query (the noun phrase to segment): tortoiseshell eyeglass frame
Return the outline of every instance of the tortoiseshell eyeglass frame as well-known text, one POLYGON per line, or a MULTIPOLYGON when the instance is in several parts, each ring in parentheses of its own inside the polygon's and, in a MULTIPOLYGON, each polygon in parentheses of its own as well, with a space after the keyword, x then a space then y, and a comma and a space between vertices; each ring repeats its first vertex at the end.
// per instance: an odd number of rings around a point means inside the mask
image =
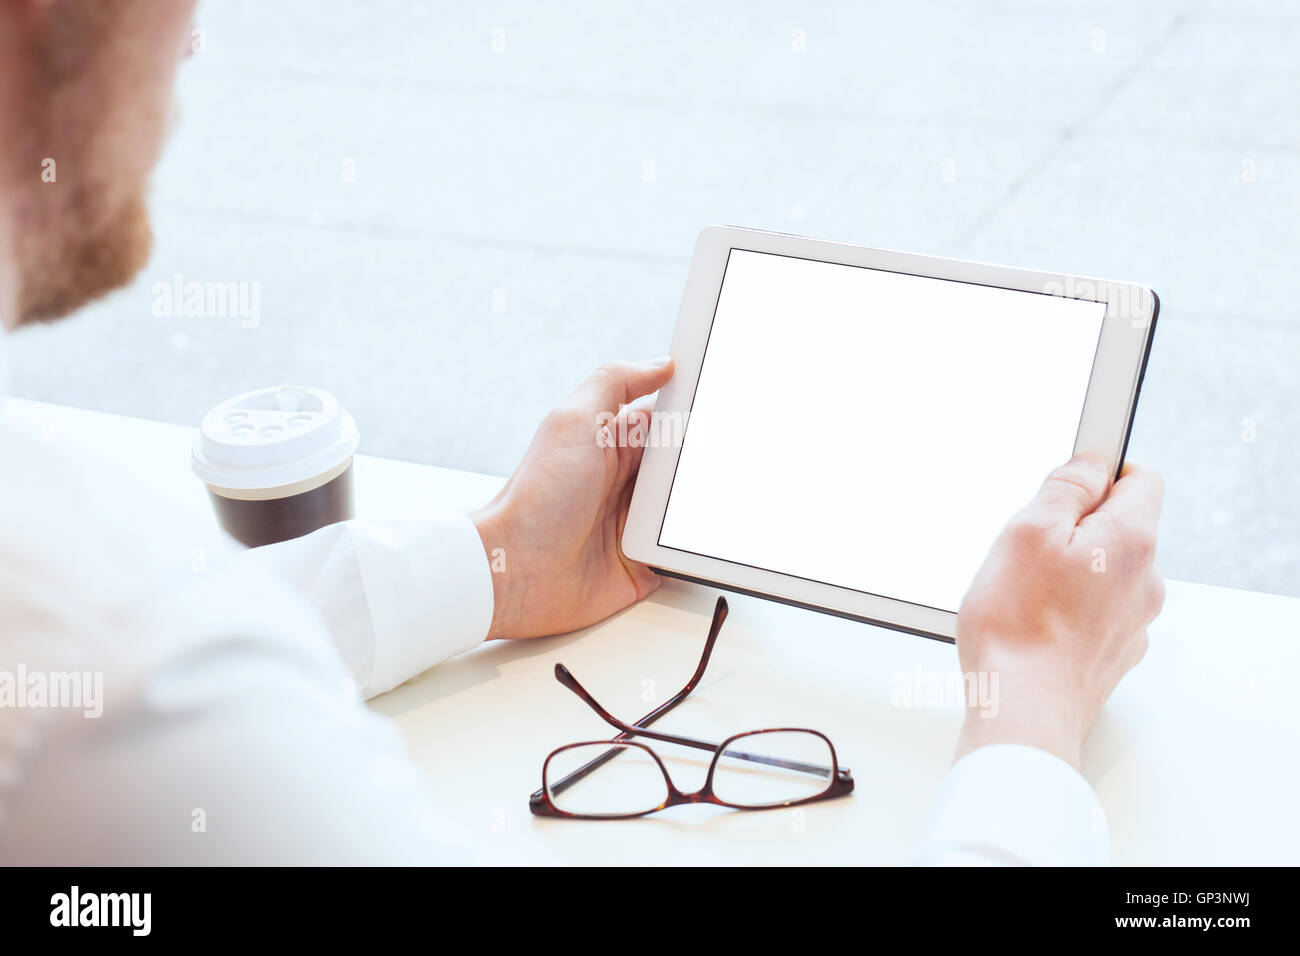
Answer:
POLYGON ((651 730, 650 726, 688 697, 701 680, 728 612, 727 601, 719 596, 703 652, 694 674, 679 692, 630 726, 612 715, 592 697, 563 664, 557 663, 554 672, 557 680, 581 699, 602 719, 619 731, 612 739, 569 744, 553 750, 544 761, 542 787, 530 796, 529 808, 534 815, 564 818, 601 820, 637 818, 677 805, 702 803, 746 810, 760 810, 801 805, 847 795, 853 791, 854 783, 850 770, 839 767, 834 747, 823 733, 805 728, 785 727, 746 731, 732 736, 717 744, 651 730), (553 803, 551 793, 559 794, 595 771, 627 748, 636 748, 649 754, 663 775, 667 788, 667 798, 656 807, 627 813, 585 814, 563 810, 553 803), (718 798, 713 789, 714 772, 724 751, 731 758, 766 764, 829 778, 827 788, 818 794, 789 801, 765 804, 738 804, 718 798), (728 749, 736 741, 758 733, 795 732, 813 734, 825 742, 831 756, 831 766, 808 764, 728 749), (699 791, 688 793, 677 788, 659 756, 650 747, 631 739, 643 737, 714 753, 704 784, 699 791), (548 768, 556 755, 574 748, 605 745, 611 748, 548 786, 548 768))

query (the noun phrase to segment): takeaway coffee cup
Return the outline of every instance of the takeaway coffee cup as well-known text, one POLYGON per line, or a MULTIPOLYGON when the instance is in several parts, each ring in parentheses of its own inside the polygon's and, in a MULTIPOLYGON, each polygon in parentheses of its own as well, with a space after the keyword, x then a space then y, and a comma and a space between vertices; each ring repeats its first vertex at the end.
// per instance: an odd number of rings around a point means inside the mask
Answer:
POLYGON ((236 539, 251 547, 291 539, 354 516, 351 466, 359 435, 353 419, 327 391, 303 386, 278 386, 243 393, 220 404, 205 414, 192 450, 192 469, 206 483, 219 523, 236 539))

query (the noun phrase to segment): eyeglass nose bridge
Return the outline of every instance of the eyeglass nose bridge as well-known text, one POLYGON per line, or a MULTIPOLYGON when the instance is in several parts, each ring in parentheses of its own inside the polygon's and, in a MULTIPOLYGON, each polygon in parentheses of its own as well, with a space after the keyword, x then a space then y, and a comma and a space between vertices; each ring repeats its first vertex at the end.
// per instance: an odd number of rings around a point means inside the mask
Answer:
POLYGON ((702 786, 696 791, 684 791, 677 786, 670 772, 652 748, 647 748, 658 764, 664 775, 668 790, 668 799, 663 808, 690 804, 713 805, 721 805, 713 789, 713 780, 714 768, 722 751, 715 752, 702 786))

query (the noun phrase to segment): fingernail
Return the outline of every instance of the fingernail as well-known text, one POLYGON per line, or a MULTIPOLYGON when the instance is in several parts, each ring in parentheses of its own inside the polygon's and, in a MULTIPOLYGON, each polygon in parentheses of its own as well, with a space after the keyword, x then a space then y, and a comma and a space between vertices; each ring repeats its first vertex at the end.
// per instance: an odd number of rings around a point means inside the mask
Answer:
POLYGON ((669 364, 673 361, 671 356, 665 355, 649 360, 648 364, 655 366, 665 366, 669 364))

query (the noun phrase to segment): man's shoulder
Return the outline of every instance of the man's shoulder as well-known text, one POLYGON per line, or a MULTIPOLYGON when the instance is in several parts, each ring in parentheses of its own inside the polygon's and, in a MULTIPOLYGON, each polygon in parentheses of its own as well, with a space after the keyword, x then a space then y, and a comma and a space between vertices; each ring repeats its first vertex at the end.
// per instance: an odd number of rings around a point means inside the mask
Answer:
POLYGON ((0 604, 8 613, 26 609, 29 627, 63 618, 66 624, 82 617, 102 618, 112 616, 116 607, 138 601, 160 575, 196 566, 214 546, 220 547, 220 538, 168 502, 154 501, 112 462, 77 455, 73 450, 10 427, 0 426, 0 567, 0 604))
POLYGON ((238 638, 246 643, 255 632, 275 646, 301 643, 296 634, 308 630, 314 644, 319 637, 319 623, 300 599, 277 581, 257 579, 242 567, 209 513, 159 495, 135 481, 115 463, 0 423, 0 608, 7 625, 0 639, 0 654, 10 658, 22 648, 30 655, 137 662, 145 667, 213 642, 238 638))

